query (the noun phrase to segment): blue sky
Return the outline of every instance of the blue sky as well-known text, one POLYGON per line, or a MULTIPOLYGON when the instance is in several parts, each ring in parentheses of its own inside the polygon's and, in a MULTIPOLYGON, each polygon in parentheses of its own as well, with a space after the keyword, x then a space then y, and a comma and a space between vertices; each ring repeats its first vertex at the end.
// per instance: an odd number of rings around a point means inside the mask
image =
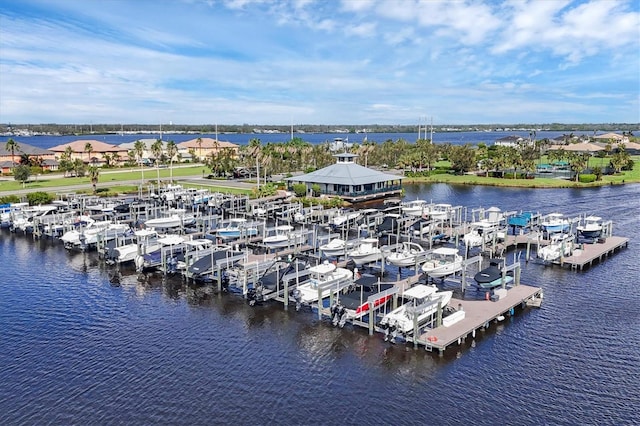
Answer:
POLYGON ((323 0, 207 0, 103 0, 3 0, 0 10, 0 123, 29 123, 332 124, 409 124, 434 120, 434 124, 640 122, 640 2, 636 0, 561 1, 557 0, 509 1, 323 0))

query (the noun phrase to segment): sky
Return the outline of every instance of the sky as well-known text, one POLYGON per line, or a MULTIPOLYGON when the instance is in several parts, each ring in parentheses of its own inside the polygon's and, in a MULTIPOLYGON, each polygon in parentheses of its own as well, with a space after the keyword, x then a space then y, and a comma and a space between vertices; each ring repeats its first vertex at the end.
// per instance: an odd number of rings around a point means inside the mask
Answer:
POLYGON ((403 124, 630 123, 640 123, 640 0, 595 0, 591 1, 531 0, 482 1, 386 0, 3 0, 0 6, 0 123, 128 124, 403 124))

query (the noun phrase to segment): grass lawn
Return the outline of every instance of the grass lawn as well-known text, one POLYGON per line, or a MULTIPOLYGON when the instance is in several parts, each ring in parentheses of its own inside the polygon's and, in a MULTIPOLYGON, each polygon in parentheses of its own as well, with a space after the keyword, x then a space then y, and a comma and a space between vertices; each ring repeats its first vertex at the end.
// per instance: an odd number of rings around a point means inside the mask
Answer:
MULTIPOLYGON (((89 177, 64 177, 60 174, 43 174, 36 177, 31 177, 30 181, 26 184, 25 189, 45 189, 66 186, 84 185, 91 184, 89 177)), ((139 180, 141 179, 141 174, 140 169, 130 169, 126 170, 112 169, 101 169, 98 184, 101 188, 106 184, 139 180)), ((173 168, 173 175, 174 179, 182 177, 193 176, 201 176, 209 171, 206 167, 200 166, 173 168)), ((153 168, 144 168, 144 175, 145 181, 151 181, 152 184, 157 178, 159 169, 160 180, 167 180, 170 176, 170 170, 166 168, 157 169, 153 168)), ((2 180, 0 183, 0 192, 9 191, 15 191, 23 189, 22 183, 12 180, 2 180)))
MULTIPOLYGON (((618 175, 613 175, 603 176, 601 181, 589 183, 583 183, 561 179, 546 178, 524 179, 514 179, 477 176, 474 174, 463 175, 443 174, 434 175, 427 177, 404 178, 403 183, 424 182, 478 185, 513 187, 542 188, 593 187, 607 185, 629 183, 640 183, 640 156, 632 156, 634 163, 634 168, 630 171, 624 171, 618 175)), ((603 165, 603 159, 593 157, 589 163, 590 167, 599 166, 603 165)), ((448 167, 448 163, 440 161, 437 165, 441 167, 448 167)), ((608 165, 608 159, 604 159, 604 163, 608 165)))

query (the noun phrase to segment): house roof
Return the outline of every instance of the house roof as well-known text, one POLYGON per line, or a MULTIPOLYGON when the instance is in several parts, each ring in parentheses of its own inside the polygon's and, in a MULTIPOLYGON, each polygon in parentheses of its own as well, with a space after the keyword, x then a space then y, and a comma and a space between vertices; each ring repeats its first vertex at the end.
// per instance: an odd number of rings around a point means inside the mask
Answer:
MULTIPOLYGON (((33 146, 19 141, 15 141, 18 145, 18 149, 14 151, 14 155, 18 156, 22 154, 22 153, 30 155, 47 155, 54 154, 52 151, 33 146)), ((11 151, 6 149, 6 142, 2 142, 4 143, 0 143, 0 156, 11 155, 11 151)))
POLYGON ((200 143, 198 142, 198 138, 185 141, 177 144, 178 148, 188 148, 201 149, 199 148, 208 149, 215 149, 217 142, 217 147, 222 148, 237 148, 240 146, 227 141, 222 141, 211 138, 200 138, 200 143))
POLYGON ((102 153, 103 152, 118 152, 126 150, 118 146, 106 143, 101 141, 95 140, 78 140, 67 143, 55 146, 49 149, 50 151, 59 152, 64 152, 67 147, 71 147, 72 151, 76 153, 84 153, 86 144, 89 143, 92 145, 92 152, 102 153))
POLYGON ((554 150, 563 149, 564 151, 581 152, 592 152, 603 151, 604 148, 593 143, 585 142, 578 143, 558 146, 556 145, 550 147, 549 150, 554 150))
POLYGON ((626 138, 622 135, 615 133, 605 133, 605 134, 593 136, 593 138, 598 139, 607 139, 622 140, 626 138))
POLYGON ((313 183, 352 185, 361 185, 403 179, 403 176, 384 173, 371 169, 365 167, 355 163, 350 162, 346 163, 337 163, 316 171, 306 174, 285 179, 289 181, 313 183))
MULTIPOLYGON (((122 150, 126 150, 128 151, 135 148, 134 147, 135 143, 138 141, 142 142, 144 145, 144 149, 147 150, 151 150, 151 146, 157 141, 157 139, 151 138, 147 138, 145 139, 138 139, 135 141, 119 144, 118 147, 122 150)), ((162 141, 163 150, 164 149, 166 149, 167 143, 167 141, 162 141)))
POLYGON ((511 135, 496 139, 496 142, 519 142, 524 140, 524 138, 520 136, 516 135, 511 135))

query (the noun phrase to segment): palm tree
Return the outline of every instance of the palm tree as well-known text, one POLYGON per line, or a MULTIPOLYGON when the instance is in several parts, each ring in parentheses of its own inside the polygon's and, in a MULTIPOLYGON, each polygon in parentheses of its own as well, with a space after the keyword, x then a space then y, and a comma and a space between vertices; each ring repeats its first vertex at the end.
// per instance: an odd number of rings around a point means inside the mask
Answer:
POLYGON ((141 185, 143 185, 144 179, 144 164, 142 163, 142 159, 144 152, 145 148, 145 144, 142 141, 138 140, 134 143, 133 151, 141 167, 141 185))
POLYGON ((170 163, 170 180, 173 184, 173 175, 172 168, 174 157, 178 153, 178 149, 177 146, 173 140, 171 140, 167 142, 166 149, 166 153, 169 159, 170 163))
POLYGON ((159 165, 162 154, 163 148, 163 144, 161 139, 158 139, 152 144, 151 149, 152 153, 154 157, 157 171, 157 179, 158 189, 160 185, 159 172, 159 165))
POLYGON ((97 192, 97 186, 99 175, 99 168, 94 165, 90 165, 87 170, 89 175, 89 177, 93 187, 93 194, 95 195, 97 192))
POLYGON ((15 163, 14 159, 15 151, 19 149, 19 145, 16 141, 11 138, 9 138, 6 143, 5 148, 6 150, 11 152, 12 165, 12 169, 15 167, 15 163))
POLYGON ((84 151, 88 153, 88 163, 92 162, 91 161, 91 154, 93 150, 92 144, 89 142, 87 142, 84 147, 84 151))
POLYGON ((199 151, 199 157, 201 160, 202 156, 202 144, 203 142, 201 137, 198 137, 196 140, 196 144, 198 145, 199 151))

